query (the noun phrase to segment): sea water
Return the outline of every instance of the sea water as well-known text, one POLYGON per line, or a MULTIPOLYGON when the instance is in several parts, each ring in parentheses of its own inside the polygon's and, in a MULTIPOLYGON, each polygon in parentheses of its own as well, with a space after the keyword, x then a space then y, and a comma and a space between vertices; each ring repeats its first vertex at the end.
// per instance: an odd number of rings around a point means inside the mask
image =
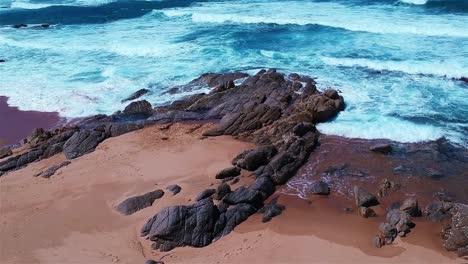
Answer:
POLYGON ((23 110, 56 111, 65 117, 77 117, 95 114, 109 114, 124 107, 120 101, 138 89, 147 88, 153 92, 143 98, 155 105, 167 104, 181 96, 160 94, 172 86, 185 83, 205 72, 245 71, 251 73, 263 68, 276 68, 284 73, 293 72, 309 75, 316 78, 320 89, 331 87, 338 89, 345 98, 347 108, 335 120, 317 126, 323 133, 362 138, 385 138, 403 142, 413 142, 431 140, 444 136, 456 143, 468 146, 468 85, 458 79, 468 74, 468 0, 294 0, 263 0, 197 1, 181 0, 147 1, 77 0, 0 0, 0 59, 5 59, 6 63, 0 63, 0 95, 9 96, 9 103, 23 110), (10 26, 22 23, 29 24, 27 28, 15 29, 10 26), (53 25, 46 29, 36 26, 44 23, 53 25))

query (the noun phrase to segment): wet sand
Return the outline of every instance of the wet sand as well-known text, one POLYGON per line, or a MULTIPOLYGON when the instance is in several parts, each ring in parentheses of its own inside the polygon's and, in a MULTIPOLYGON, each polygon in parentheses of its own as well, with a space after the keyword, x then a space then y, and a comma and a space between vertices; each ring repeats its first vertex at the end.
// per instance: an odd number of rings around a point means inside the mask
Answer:
POLYGON ((0 147, 5 145, 18 143, 22 139, 30 135, 34 128, 41 128, 48 129, 52 128, 59 123, 61 119, 58 113, 52 112, 22 111, 15 107, 8 106, 8 97, 0 96, 0 135, 0 147))
MULTIPOLYGON (((344 212, 341 207, 349 201, 341 196, 315 197, 307 201, 292 196, 280 195, 279 202, 287 207, 282 215, 265 224, 261 222, 261 214, 256 214, 240 225, 229 235, 204 248, 177 248, 169 252, 151 251, 149 241, 139 237, 139 230, 146 220, 166 206, 185 204, 191 204, 198 193, 219 183, 214 177, 219 170, 229 166, 231 160, 238 152, 254 146, 226 136, 200 139, 201 132, 213 125, 207 124, 193 131, 199 125, 189 124, 175 124, 168 130, 161 130, 156 126, 148 128, 105 140, 94 152, 74 160, 71 165, 61 169, 49 179, 32 177, 37 172, 66 160, 62 154, 29 165, 23 169, 9 173, 0 178, 0 263, 143 263, 147 259, 163 260, 167 263, 396 263, 462 263, 453 254, 442 251, 439 238, 424 230, 439 230, 437 226, 418 224, 414 232, 394 245, 378 249, 372 247, 371 241, 381 217, 366 219, 344 212), (118 203, 128 197, 165 187, 171 184, 179 184, 183 190, 175 196, 168 192, 150 207, 129 216, 122 216, 113 209, 118 203)), ((253 175, 244 171, 239 182, 231 188, 236 188, 253 180, 253 175)))

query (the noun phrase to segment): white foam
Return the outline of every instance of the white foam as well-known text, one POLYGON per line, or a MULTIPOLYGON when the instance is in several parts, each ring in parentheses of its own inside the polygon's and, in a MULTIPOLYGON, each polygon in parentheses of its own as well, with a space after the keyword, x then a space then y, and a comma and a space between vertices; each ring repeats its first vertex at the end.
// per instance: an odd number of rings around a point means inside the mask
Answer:
POLYGON ((411 4, 418 5, 423 5, 427 3, 429 1, 427 0, 400 0, 400 2, 411 4))
POLYGON ((318 25, 327 26, 349 30, 383 34, 407 34, 433 36, 468 37, 468 32, 463 25, 468 26, 468 17, 460 15, 430 15, 414 13, 409 14, 393 6, 349 6, 336 3, 321 2, 286 1, 288 2, 234 3, 227 2, 217 3, 205 3, 189 8, 179 8, 161 11, 169 17, 180 16, 191 16, 193 22, 202 23, 236 23, 247 24, 270 23, 282 25, 292 24, 297 25, 318 25))
POLYGON ((382 71, 384 70, 401 72, 409 74, 417 74, 432 75, 453 78, 460 78, 464 76, 468 73, 468 63, 463 64, 457 61, 416 61, 412 60, 404 61, 388 61, 374 60, 359 58, 345 58, 319 57, 323 62, 329 65, 351 67, 364 67, 370 69, 382 71))
POLYGON ((100 5, 108 3, 113 2, 113 0, 81 0, 69 1, 65 1, 61 3, 57 3, 56 1, 50 3, 44 2, 38 3, 34 3, 26 0, 16 0, 11 3, 10 8, 17 9, 38 9, 53 6, 91 6, 100 5))

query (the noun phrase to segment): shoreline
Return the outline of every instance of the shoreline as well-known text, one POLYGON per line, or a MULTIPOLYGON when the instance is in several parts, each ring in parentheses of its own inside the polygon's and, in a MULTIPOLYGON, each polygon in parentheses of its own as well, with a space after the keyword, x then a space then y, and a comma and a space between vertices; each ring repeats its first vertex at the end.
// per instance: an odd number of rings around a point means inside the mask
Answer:
MULTIPOLYGON (((79 158, 50 178, 32 177, 35 173, 64 160, 63 154, 40 161, 0 178, 2 189, 2 212, 0 230, 0 239, 9 239, 0 254, 1 263, 15 263, 23 261, 46 263, 74 261, 78 263, 143 263, 147 258, 160 259, 168 263, 213 263, 220 261, 227 263, 238 263, 244 261, 266 261, 277 263, 295 259, 295 263, 308 263, 325 259, 333 262, 388 263, 396 261, 434 263, 460 263, 453 253, 444 252, 440 240, 426 231, 442 225, 431 223, 425 226, 420 224, 410 235, 393 245, 378 249, 373 247, 370 238, 377 228, 380 217, 365 219, 353 213, 345 213, 336 197, 316 197, 310 202, 282 194, 273 194, 272 198, 279 196, 279 202, 287 207, 282 215, 267 223, 262 223, 260 214, 255 214, 239 226, 229 235, 204 248, 181 247, 168 252, 152 251, 146 240, 138 235, 140 226, 154 213, 165 207, 180 204, 188 204, 203 188, 209 188, 218 181, 211 175, 228 164, 233 154, 253 146, 249 143, 238 141, 229 136, 201 139, 202 131, 214 126, 209 123, 200 128, 198 124, 175 124, 167 130, 160 130, 161 126, 154 126, 106 140, 94 152, 79 158), (115 212, 115 206, 126 197, 143 193, 153 189, 162 189, 166 193, 150 207, 128 217, 115 212), (164 188, 171 184, 179 184, 183 190, 175 196, 164 188), (298 254, 291 259, 290 251, 298 254), (16 192, 19 187, 23 192, 16 192)), ((255 179, 250 173, 243 173, 237 186, 247 184, 255 179)))
POLYGON ((0 96, 0 117, 2 128, 0 131, 0 147, 19 143, 23 139, 30 135, 34 128, 38 128, 51 129, 59 125, 64 119, 59 116, 59 113, 53 112, 25 111, 20 110, 16 107, 8 106, 8 97, 0 96))

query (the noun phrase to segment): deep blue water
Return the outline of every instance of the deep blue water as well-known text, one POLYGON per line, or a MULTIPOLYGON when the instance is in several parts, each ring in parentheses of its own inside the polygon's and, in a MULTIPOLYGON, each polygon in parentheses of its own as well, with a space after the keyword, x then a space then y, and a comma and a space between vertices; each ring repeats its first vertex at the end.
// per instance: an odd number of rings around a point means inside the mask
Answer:
POLYGON ((181 0, 153 1, 70 0, 0 0, 0 58, 8 61, 0 64, 0 95, 10 96, 10 103, 24 110, 58 111, 67 118, 100 113, 109 114, 124 107, 119 101, 136 90, 148 87, 154 92, 145 98, 154 104, 168 103, 181 95, 160 95, 162 91, 174 85, 185 83, 205 72, 245 71, 254 73, 260 68, 273 67, 285 72, 296 72, 317 77, 321 88, 334 87, 341 91, 347 103, 347 109, 333 122, 319 125, 319 129, 326 133, 365 138, 387 138, 404 142, 411 142, 434 139, 444 136, 455 142, 468 146, 468 86, 457 79, 468 74, 468 0, 326 0, 304 1, 273 0, 189 1, 181 0), (23 29, 12 29, 11 25, 21 23, 33 25, 23 29), (33 26, 42 23, 52 24, 52 28, 44 29, 33 26))

